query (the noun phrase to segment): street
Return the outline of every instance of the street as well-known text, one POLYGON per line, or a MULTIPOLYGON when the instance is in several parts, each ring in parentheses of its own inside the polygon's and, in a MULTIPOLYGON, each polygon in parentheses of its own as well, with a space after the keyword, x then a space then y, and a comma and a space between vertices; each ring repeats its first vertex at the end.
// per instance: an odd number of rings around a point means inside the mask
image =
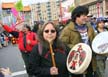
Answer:
POLYGON ((17 46, 14 46, 10 44, 8 45, 10 46, 4 47, 1 49, 0 50, 0 67, 5 67, 3 68, 9 67, 10 68, 12 72, 12 76, 17 77, 27 77, 27 75, 24 67, 24 63, 21 56, 20 51, 19 51, 17 46))
MULTIPOLYGON (((8 47, 3 47, 5 48, 0 49, 0 67, 9 67, 11 69, 13 77, 27 77, 27 75, 24 67, 24 63, 21 56, 20 51, 19 51, 17 46, 14 46, 10 44, 9 45, 8 47)), ((108 69, 107 65, 108 67, 108 60, 106 63, 107 67, 106 65, 106 70, 105 77, 108 77, 108 72, 107 74, 108 69)))

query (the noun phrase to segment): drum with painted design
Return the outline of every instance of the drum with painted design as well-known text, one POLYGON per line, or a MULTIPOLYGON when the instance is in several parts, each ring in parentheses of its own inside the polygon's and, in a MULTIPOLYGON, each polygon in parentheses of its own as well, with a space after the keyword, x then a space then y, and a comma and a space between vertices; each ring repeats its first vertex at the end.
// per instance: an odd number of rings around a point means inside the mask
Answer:
POLYGON ((69 72, 76 74, 80 74, 84 73, 84 72, 88 67, 91 61, 92 55, 92 51, 90 47, 89 46, 89 45, 83 43, 79 43, 75 45, 70 51, 67 58, 67 62, 66 65, 67 63, 67 68, 69 72))

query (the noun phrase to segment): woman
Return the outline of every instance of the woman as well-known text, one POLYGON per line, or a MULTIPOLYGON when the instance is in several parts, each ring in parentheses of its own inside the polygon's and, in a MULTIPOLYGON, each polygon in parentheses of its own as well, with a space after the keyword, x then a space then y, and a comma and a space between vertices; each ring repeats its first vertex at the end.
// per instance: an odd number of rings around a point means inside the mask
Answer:
POLYGON ((67 55, 69 51, 69 50, 58 38, 58 31, 54 24, 51 22, 46 23, 43 27, 42 25, 42 27, 39 31, 38 34, 40 42, 38 45, 34 46, 32 51, 30 55, 30 66, 31 64, 30 68, 32 72, 32 74, 33 74, 37 77, 52 77, 54 75, 56 77, 69 77, 69 75, 66 67, 66 63, 67 55), (51 52, 52 51, 54 57, 55 65, 54 62, 52 64, 51 52))
POLYGON ((13 37, 16 37, 13 39, 18 38, 18 47, 20 51, 25 64, 27 73, 29 76, 30 77, 31 77, 30 73, 29 72, 29 62, 28 64, 29 60, 29 55, 31 52, 34 45, 38 43, 38 41, 36 33, 32 32, 30 26, 28 24, 24 24, 24 21, 23 23, 19 23, 21 24, 17 26, 21 29, 15 30, 14 30, 7 25, 4 24, 0 21, 1 26, 9 33, 12 34, 13 37))

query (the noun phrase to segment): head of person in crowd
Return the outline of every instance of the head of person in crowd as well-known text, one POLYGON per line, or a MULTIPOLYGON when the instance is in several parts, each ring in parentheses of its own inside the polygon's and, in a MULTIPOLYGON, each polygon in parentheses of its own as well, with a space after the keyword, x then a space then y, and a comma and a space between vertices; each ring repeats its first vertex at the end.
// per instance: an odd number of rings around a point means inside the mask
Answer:
POLYGON ((89 12, 88 8, 84 6, 79 6, 77 7, 72 11, 71 16, 72 21, 78 24, 78 25, 82 25, 86 23, 87 21, 87 16, 89 12))
POLYGON ((96 24, 96 19, 97 19, 94 15, 91 19, 91 22, 96 24))
POLYGON ((93 18, 93 15, 89 13, 87 16, 87 22, 91 22, 92 16, 93 18))
POLYGON ((38 21, 34 21, 34 25, 32 31, 36 33, 37 33, 37 32, 39 28, 39 22, 38 21))
POLYGON ((31 31, 31 29, 29 25, 28 24, 24 24, 22 30, 25 34, 26 33, 29 31, 31 31))
POLYGON ((98 17, 96 21, 97 23, 97 29, 99 27, 100 28, 104 28, 105 26, 105 18, 103 17, 99 17, 99 19, 98 17))
POLYGON ((39 21, 39 28, 38 26, 39 29, 43 26, 45 22, 43 21, 39 21))
POLYGON ((58 27, 52 22, 48 22, 46 23, 42 26, 43 27, 39 29, 38 33, 38 37, 40 41, 42 44, 43 45, 47 47, 48 45, 49 47, 49 43, 55 44, 54 43, 59 46, 61 45, 61 43, 58 37, 59 33, 58 31, 58 27))

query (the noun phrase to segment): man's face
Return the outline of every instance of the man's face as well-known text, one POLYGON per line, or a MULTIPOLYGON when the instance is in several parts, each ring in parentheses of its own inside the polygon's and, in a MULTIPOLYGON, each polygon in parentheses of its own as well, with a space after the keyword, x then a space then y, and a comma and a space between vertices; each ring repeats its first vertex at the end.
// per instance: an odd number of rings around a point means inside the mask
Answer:
POLYGON ((76 18, 76 22, 79 26, 80 25, 86 24, 87 20, 87 15, 81 15, 81 16, 76 18))

